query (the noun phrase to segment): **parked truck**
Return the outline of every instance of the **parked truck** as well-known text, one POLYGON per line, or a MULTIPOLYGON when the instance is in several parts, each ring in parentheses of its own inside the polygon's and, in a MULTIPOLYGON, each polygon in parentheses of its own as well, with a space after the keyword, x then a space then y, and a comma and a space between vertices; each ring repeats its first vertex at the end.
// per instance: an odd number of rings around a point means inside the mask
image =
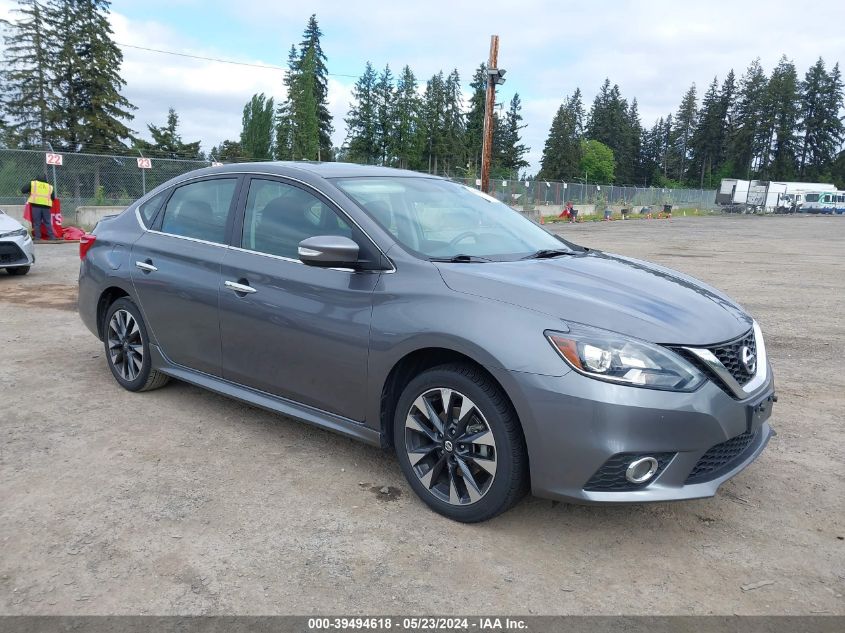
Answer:
POLYGON ((837 191, 833 184, 815 183, 787 182, 756 180, 722 179, 716 195, 716 203, 730 212, 796 212, 804 201, 804 197, 807 193, 816 192, 837 191))

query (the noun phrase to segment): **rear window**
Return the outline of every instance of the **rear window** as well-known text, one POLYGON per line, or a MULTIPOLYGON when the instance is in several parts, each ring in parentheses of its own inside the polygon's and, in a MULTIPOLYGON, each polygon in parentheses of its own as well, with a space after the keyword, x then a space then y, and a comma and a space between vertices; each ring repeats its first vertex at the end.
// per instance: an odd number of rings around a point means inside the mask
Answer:
POLYGON ((176 189, 168 201, 164 211, 161 227, 161 232, 217 243, 224 243, 226 224, 237 181, 234 177, 201 181, 181 186, 176 189))
POLYGON ((143 222, 147 227, 151 226, 153 219, 170 192, 170 190, 166 190, 154 196, 139 206, 138 210, 142 218, 143 222))

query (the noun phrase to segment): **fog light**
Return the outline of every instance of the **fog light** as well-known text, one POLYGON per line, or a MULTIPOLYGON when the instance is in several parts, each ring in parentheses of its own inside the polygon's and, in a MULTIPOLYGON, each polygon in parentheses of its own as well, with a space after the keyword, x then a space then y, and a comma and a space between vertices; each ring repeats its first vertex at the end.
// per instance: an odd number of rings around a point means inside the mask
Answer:
POLYGON ((626 479, 630 482, 636 484, 644 483, 650 480, 656 473, 658 469, 658 463, 655 458, 650 456, 640 458, 630 463, 626 471, 626 479))

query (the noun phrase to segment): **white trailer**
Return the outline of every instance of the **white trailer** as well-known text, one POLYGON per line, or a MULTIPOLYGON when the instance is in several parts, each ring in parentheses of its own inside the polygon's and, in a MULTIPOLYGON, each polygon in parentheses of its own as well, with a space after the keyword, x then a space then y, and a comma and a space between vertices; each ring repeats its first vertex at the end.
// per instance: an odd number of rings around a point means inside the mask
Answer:
POLYGON ((777 211, 796 211, 804 200, 804 196, 808 193, 813 192, 836 191, 835 186, 830 184, 754 180, 750 181, 737 179, 723 179, 716 195, 716 204, 729 207, 733 210, 745 212, 749 210, 754 210, 768 212, 777 211))
POLYGON ((716 204, 726 206, 745 205, 749 189, 750 181, 735 179, 722 179, 716 195, 716 204))

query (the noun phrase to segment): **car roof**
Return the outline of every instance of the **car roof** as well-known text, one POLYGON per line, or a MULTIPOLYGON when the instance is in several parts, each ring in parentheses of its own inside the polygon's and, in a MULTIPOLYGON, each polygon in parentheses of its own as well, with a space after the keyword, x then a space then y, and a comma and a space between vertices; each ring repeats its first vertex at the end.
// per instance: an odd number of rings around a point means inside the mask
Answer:
POLYGON ((307 172, 323 178, 370 177, 404 177, 427 178, 440 178, 432 175, 407 170, 378 166, 339 162, 283 161, 275 161, 273 162, 258 162, 227 164, 219 167, 208 168, 209 173, 244 172, 253 172, 276 173, 280 175, 291 175, 291 171, 307 172))

